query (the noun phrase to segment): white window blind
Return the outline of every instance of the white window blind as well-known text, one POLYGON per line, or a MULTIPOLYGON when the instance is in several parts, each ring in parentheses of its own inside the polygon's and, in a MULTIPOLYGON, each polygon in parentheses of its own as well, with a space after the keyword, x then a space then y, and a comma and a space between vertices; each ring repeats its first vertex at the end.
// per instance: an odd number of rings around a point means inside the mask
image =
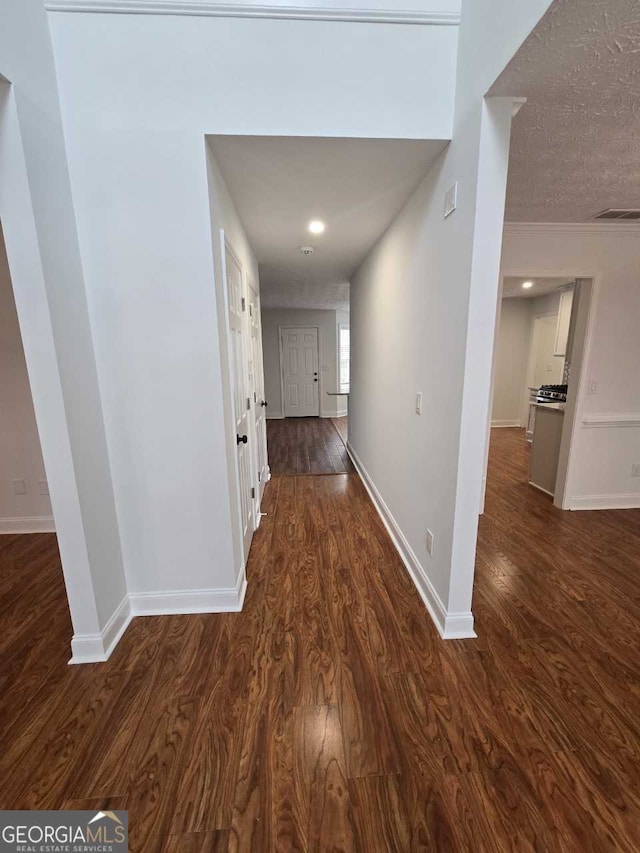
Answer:
POLYGON ((339 325, 339 391, 348 391, 350 382, 350 327, 339 325))

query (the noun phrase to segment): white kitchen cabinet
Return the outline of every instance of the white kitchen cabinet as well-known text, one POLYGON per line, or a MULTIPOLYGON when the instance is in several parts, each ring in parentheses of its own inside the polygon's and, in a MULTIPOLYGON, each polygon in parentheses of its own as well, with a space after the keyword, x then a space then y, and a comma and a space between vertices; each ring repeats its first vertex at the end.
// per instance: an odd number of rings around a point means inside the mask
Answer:
POLYGON ((530 460, 529 484, 550 495, 554 496, 564 419, 564 408, 557 404, 540 405, 536 414, 535 425, 530 460))
POLYGON ((554 356, 565 357, 569 332, 574 291, 572 287, 571 289, 561 291, 557 321, 554 351, 554 356))

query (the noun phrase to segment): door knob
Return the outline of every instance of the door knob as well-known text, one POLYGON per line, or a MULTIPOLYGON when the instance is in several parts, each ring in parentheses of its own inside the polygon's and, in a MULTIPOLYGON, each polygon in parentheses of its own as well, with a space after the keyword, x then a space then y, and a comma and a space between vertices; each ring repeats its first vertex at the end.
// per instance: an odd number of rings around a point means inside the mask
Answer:
POLYGON ((248 439, 246 435, 238 435, 236 436, 237 440, 237 445, 243 444, 247 444, 248 439))
POLYGON ((268 402, 264 400, 262 400, 260 404, 261 407, 266 407, 268 406, 268 402))

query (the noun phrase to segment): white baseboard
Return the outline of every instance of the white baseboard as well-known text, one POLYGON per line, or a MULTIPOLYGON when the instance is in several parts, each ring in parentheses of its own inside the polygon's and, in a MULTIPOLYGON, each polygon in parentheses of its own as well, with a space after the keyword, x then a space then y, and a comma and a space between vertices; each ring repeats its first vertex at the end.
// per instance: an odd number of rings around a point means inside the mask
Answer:
POLYGON ((266 419, 269 420, 280 419, 284 419, 284 414, 280 413, 270 413, 266 414, 266 419))
POLYGON ((126 596, 113 614, 101 634, 74 635, 71 645, 72 649, 72 657, 68 664, 77 664, 103 662, 107 660, 133 618, 137 616, 207 613, 237 612, 242 609, 247 586, 246 576, 244 568, 239 575, 236 587, 225 589, 205 589, 170 591, 155 593, 133 593, 126 596))
POLYGON ((103 662, 107 660, 133 618, 129 597, 126 595, 103 629, 100 634, 74 635, 71 642, 72 656, 68 664, 77 664, 103 662))
POLYGON ((554 493, 531 481, 527 481, 530 486, 538 491, 543 493, 553 498, 556 497, 554 493))
POLYGON ((519 420, 492 420, 491 425, 492 428, 512 428, 516 427, 520 428, 523 426, 519 420))
POLYGON ((348 416, 348 410, 346 409, 344 410, 338 411, 335 416, 336 418, 340 418, 348 416))
POLYGON ((52 516, 15 517, 0 518, 0 534, 55 533, 55 524, 52 516))
POLYGON ((237 585, 233 588, 178 590, 157 592, 135 593, 130 594, 132 611, 135 616, 154 615, 170 615, 204 613, 239 612, 242 608, 246 590, 246 575, 244 569, 239 574, 237 585))
POLYGON ((640 493, 633 493, 629 494, 590 495, 582 496, 575 496, 570 499, 569 504, 569 510, 590 510, 613 509, 627 509, 640 508, 640 493))
POLYGON ((367 491, 415 585, 438 631, 443 639, 460 639, 476 637, 473 627, 473 616, 471 612, 448 612, 442 601, 390 511, 358 456, 351 445, 347 442, 347 451, 364 484, 367 491))

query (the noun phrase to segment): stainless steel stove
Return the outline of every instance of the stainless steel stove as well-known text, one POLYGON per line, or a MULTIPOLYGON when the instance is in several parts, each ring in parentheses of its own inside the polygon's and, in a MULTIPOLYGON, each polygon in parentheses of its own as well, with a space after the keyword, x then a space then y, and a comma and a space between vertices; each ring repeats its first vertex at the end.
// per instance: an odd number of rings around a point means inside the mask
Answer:
POLYGON ((567 384, 561 384, 555 385, 554 384, 540 386, 535 396, 538 403, 552 403, 566 402, 567 396, 567 384))
POLYGON ((535 424, 536 406, 540 404, 554 404, 565 403, 567 398, 567 384, 553 385, 543 385, 538 388, 530 387, 529 408, 529 412, 526 431, 527 442, 532 443, 535 424))

